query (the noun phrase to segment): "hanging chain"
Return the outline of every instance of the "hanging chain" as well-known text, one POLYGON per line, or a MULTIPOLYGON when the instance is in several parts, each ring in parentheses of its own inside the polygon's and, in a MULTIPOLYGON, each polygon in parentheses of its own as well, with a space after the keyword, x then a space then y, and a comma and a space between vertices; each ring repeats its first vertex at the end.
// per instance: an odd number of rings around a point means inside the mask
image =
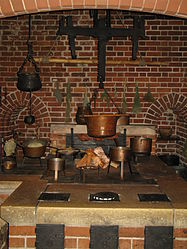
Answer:
POLYGON ((46 61, 47 63, 48 59, 48 58, 51 54, 52 56, 52 51, 55 46, 55 45, 57 41, 60 37, 60 35, 58 35, 54 38, 56 39, 54 40, 52 45, 49 51, 45 57, 44 55, 42 60, 39 60, 39 65, 41 61, 46 61))
POLYGON ((40 74, 39 73, 40 71, 33 57, 33 53, 32 42, 30 41, 31 29, 31 15, 29 15, 29 26, 28 39, 27 41, 28 51, 27 55, 17 73, 18 75, 22 73, 20 72, 22 72, 25 65, 27 61, 31 62, 35 68, 36 73, 40 74))
MULTIPOLYGON (((96 106, 96 100, 98 96, 99 90, 100 89, 102 88, 95 88, 90 101, 90 107, 93 100, 94 102, 94 109, 96 106)), ((104 91, 108 97, 111 101, 113 105, 114 105, 120 115, 121 111, 120 110, 109 94, 107 90, 103 87, 102 90, 104 90, 104 91)))

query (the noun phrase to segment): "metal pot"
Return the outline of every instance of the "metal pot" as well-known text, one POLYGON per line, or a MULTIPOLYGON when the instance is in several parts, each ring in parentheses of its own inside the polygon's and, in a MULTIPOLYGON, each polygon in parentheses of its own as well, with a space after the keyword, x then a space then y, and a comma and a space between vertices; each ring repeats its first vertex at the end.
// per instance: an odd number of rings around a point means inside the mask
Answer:
POLYGON ((124 147, 120 146, 118 147, 114 147, 110 148, 110 157, 112 161, 121 162, 126 161, 130 161, 131 157, 131 149, 128 147, 124 147))
POLYGON ((29 116, 25 116, 24 121, 24 123, 29 124, 29 125, 35 123, 35 117, 32 115, 27 115, 29 116))
POLYGON ((48 159, 47 164, 47 168, 50 170, 56 171, 60 171, 64 169, 65 161, 65 159, 57 157, 53 158, 48 159))
POLYGON ((29 124, 33 124, 35 122, 35 118, 32 114, 32 93, 30 90, 30 115, 25 117, 24 120, 25 123, 31 125, 29 124))
POLYGON ((107 137, 114 136, 116 133, 116 125, 118 118, 122 115, 120 114, 103 114, 99 115, 86 115, 84 116, 86 120, 87 124, 87 132, 90 137, 107 137))
POLYGON ((133 153, 138 153, 143 154, 150 155, 152 148, 152 140, 151 138, 137 137, 133 137, 135 138, 130 138, 130 148, 131 148, 133 153))
POLYGON ((16 169, 17 164, 15 159, 11 158, 6 158, 6 159, 3 163, 3 169, 4 171, 13 170, 15 167, 16 169))
POLYGON ((40 74, 37 72, 35 73, 18 73, 18 77, 17 88, 21 91, 29 92, 36 91, 41 89, 42 85, 40 78, 40 74))
POLYGON ((76 116, 76 120, 77 124, 81 124, 82 125, 86 124, 86 121, 84 117, 86 115, 92 115, 92 111, 90 105, 87 105, 85 108, 82 104, 81 106, 78 106, 76 116))
POLYGON ((121 114, 121 116, 118 120, 117 122, 117 126, 120 125, 129 125, 130 115, 126 114, 121 114))
POLYGON ((58 179, 58 172, 63 170, 65 173, 65 159, 61 158, 54 157, 56 158, 52 158, 48 159, 47 163, 47 167, 50 171, 51 170, 55 172, 54 179, 56 182, 58 179))
POLYGON ((164 139, 169 139, 171 137, 172 133, 172 128, 170 127, 160 127, 159 130, 160 137, 164 139))
POLYGON ((28 139, 24 141, 21 147, 23 148, 24 156, 27 157, 37 158, 42 157, 45 153, 47 144, 47 140, 41 139, 28 139), (41 144, 41 146, 33 147, 28 146, 36 142, 41 144))

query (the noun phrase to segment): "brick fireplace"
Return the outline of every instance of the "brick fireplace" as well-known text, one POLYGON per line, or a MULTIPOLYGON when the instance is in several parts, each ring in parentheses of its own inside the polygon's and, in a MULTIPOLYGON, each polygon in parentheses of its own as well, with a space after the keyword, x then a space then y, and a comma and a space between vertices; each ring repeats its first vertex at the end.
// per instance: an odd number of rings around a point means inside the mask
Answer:
MULTIPOLYGON (((72 15, 74 25, 92 25, 92 20, 89 15, 89 9, 96 8, 100 9, 99 15, 103 16, 105 7, 112 10, 111 15, 112 23, 115 27, 128 26, 132 25, 132 20, 126 16, 126 10, 137 11, 151 12, 151 18, 145 19, 145 27, 146 39, 139 40, 138 60, 133 64, 106 65, 106 77, 105 86, 119 108, 122 108, 123 91, 126 84, 126 91, 127 113, 132 114, 131 124, 143 125, 154 125, 157 134, 158 127, 164 125, 171 126, 174 134, 179 138, 178 140, 164 141, 157 141, 155 145, 155 153, 174 153, 178 154, 183 165, 186 165, 186 160, 182 153, 187 134, 186 135, 187 115, 186 111, 187 99, 186 64, 186 2, 182 1, 162 3, 158 1, 138 1, 123 1, 102 2, 98 4, 88 1, 84 2, 76 1, 66 3, 59 1, 44 1, 41 5, 41 1, 32 2, 24 1, 20 2, 10 1, 2 2, 0 19, 1 29, 0 33, 1 37, 0 49, 1 53, 0 78, 1 82, 0 131, 5 141, 12 136, 12 131, 19 132, 21 140, 30 137, 34 137, 39 127, 39 135, 43 138, 52 138, 51 126, 65 124, 66 116, 66 98, 67 84, 70 83, 71 89, 71 105, 68 124, 74 124, 77 108, 83 101, 84 95, 87 89, 89 99, 92 96, 94 89, 98 87, 97 76, 97 64, 76 64, 57 62, 58 59, 67 59, 71 58, 67 36, 61 36, 55 42, 59 19, 62 17, 62 9, 64 16, 72 15), (17 72, 27 54, 28 22, 27 13, 32 13, 32 20, 31 39, 33 43, 34 58, 39 59, 48 56, 56 62, 39 62, 40 74, 42 82, 42 90, 32 93, 33 113, 37 122, 29 126, 24 123, 24 117, 29 113, 29 94, 17 90, 17 72), (131 113, 136 89, 136 81, 138 85, 142 111, 137 114, 131 113), (144 101, 143 97, 147 93, 148 85, 155 100, 154 103, 144 101), (59 89, 62 95, 62 103, 58 102, 55 96, 56 83, 60 84, 59 89), (151 63, 144 66, 139 64, 140 54, 145 61, 151 63)), ((106 59, 130 61, 132 44, 129 38, 124 39, 115 37, 107 43, 106 59)), ((76 37, 76 51, 78 59, 97 59, 97 41, 87 37, 76 37)), ((109 105, 102 98, 102 91, 100 93, 93 113, 103 113, 116 112, 115 108, 109 105)))
POLYGON ((183 154, 183 146, 186 140, 187 134, 187 110, 186 108, 187 98, 183 96, 176 93, 172 93, 164 96, 156 101, 149 109, 146 115, 145 123, 155 124, 157 128, 157 133, 160 126, 168 126, 172 128, 172 133, 177 139, 170 139, 162 141, 157 140, 156 147, 156 154, 176 154, 180 156, 181 163, 186 164, 186 160, 183 154))
MULTIPOLYGON (((55 40, 59 21, 62 16, 73 15, 73 22, 77 25, 92 25, 92 21, 89 15, 89 9, 99 9, 101 17, 106 9, 111 9, 112 25, 119 27, 132 26, 132 21, 127 16, 134 12, 151 16, 151 18, 145 20, 145 27, 146 39, 139 41, 138 59, 134 64, 107 65, 105 87, 114 99, 117 105, 122 109, 123 91, 126 85, 126 91, 127 113, 131 114, 130 124, 127 128, 127 145, 131 136, 140 135, 145 135, 153 138, 153 154, 171 153, 179 155, 181 164, 187 167, 187 160, 183 155, 183 149, 187 136, 187 41, 187 4, 186 0, 150 1, 119 0, 107 1, 76 1, 45 1, 9 0, 0 2, 0 85, 1 89, 0 106, 0 138, 7 140, 12 137, 13 131, 19 133, 19 140, 36 136, 37 131, 40 138, 49 138, 53 145, 65 146, 65 135, 70 132, 71 126, 76 130, 75 118, 78 105, 82 103, 87 88, 89 99, 97 85, 97 64, 76 64, 57 62, 58 59, 71 59, 67 36, 62 36, 55 40), (56 62, 39 62, 42 90, 32 93, 33 113, 37 122, 29 126, 24 123, 24 118, 29 112, 29 94, 17 90, 17 72, 27 54, 28 22, 28 13, 32 14, 32 22, 31 39, 33 43, 34 58, 42 58, 48 56, 56 62), (158 130, 159 126, 171 126, 173 134, 177 139, 163 141, 158 139, 158 130), (137 114, 132 113, 132 108, 136 91, 136 82, 138 86, 142 110, 137 114), (71 101, 69 123, 65 122, 66 118, 66 96, 68 82, 71 87, 71 101), (147 93, 148 85, 155 100, 154 103, 144 101, 143 97, 147 93), (58 102, 55 96, 56 85, 57 81, 62 95, 62 103, 58 102), (144 66, 140 65, 140 55, 148 63, 144 66), (134 124, 138 127, 134 130, 134 124)), ((24 182, 22 191, 15 192, 13 197, 2 207, 8 197, 7 193, 0 193, 1 213, 9 223, 9 248, 35 248, 36 236, 36 221, 46 212, 46 216, 39 222, 43 223, 48 214, 48 208, 40 209, 40 216, 36 213, 38 208, 37 197, 47 186, 36 178, 24 182)), ((182 183, 172 182, 164 189, 170 194, 171 189, 176 192, 176 204, 171 208, 164 207, 152 209, 153 217, 149 216, 150 208, 140 210, 138 217, 136 211, 137 206, 131 210, 135 221, 139 221, 144 215, 148 220, 148 224, 157 222, 163 226, 168 225, 166 218, 174 226, 173 237, 173 249, 185 249, 187 244, 186 213, 185 204, 180 202, 179 196, 185 196, 186 192, 182 183), (181 189, 176 191, 178 184, 181 189)), ((125 223, 119 227, 119 249, 143 249, 145 241, 145 225, 134 225, 125 223)), ((65 248, 89 248, 90 236, 90 225, 65 225, 65 248)), ((132 45, 130 39, 114 38, 107 43, 106 59, 131 61, 131 49, 132 45)), ((97 40, 84 37, 76 37, 76 51, 79 59, 97 59, 97 40)), ((102 93, 100 93, 93 113, 113 113, 117 110, 102 99, 102 93)), ((7 226, 0 220, 1 227, 0 234, 6 241, 7 231, 7 226)), ((86 133, 86 126, 80 126, 78 133, 86 133)), ((57 207, 51 215, 55 219, 57 207)), ((60 210, 57 216, 61 217, 63 212, 60 210)), ((0 243, 0 248, 5 246, 0 243)), ((167 179, 166 184, 171 181, 167 179)))

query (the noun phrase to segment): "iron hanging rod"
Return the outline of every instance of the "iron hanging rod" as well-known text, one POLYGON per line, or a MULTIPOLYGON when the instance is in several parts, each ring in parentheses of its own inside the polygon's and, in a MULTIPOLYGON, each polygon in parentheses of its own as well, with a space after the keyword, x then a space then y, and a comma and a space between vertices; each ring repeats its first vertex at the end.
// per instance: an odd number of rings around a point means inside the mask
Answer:
POLYGON ((31 41, 30 40, 31 30, 31 15, 29 13, 29 28, 28 37, 28 41, 27 42, 31 41))

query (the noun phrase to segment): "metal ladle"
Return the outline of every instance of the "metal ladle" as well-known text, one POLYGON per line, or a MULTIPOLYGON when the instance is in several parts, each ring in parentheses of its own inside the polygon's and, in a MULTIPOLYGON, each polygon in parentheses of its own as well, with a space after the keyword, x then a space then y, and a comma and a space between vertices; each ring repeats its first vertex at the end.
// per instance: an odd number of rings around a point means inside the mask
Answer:
POLYGON ((32 94, 30 90, 30 115, 26 116, 25 116, 24 120, 25 124, 30 124, 28 125, 35 123, 35 118, 32 114, 32 94))

